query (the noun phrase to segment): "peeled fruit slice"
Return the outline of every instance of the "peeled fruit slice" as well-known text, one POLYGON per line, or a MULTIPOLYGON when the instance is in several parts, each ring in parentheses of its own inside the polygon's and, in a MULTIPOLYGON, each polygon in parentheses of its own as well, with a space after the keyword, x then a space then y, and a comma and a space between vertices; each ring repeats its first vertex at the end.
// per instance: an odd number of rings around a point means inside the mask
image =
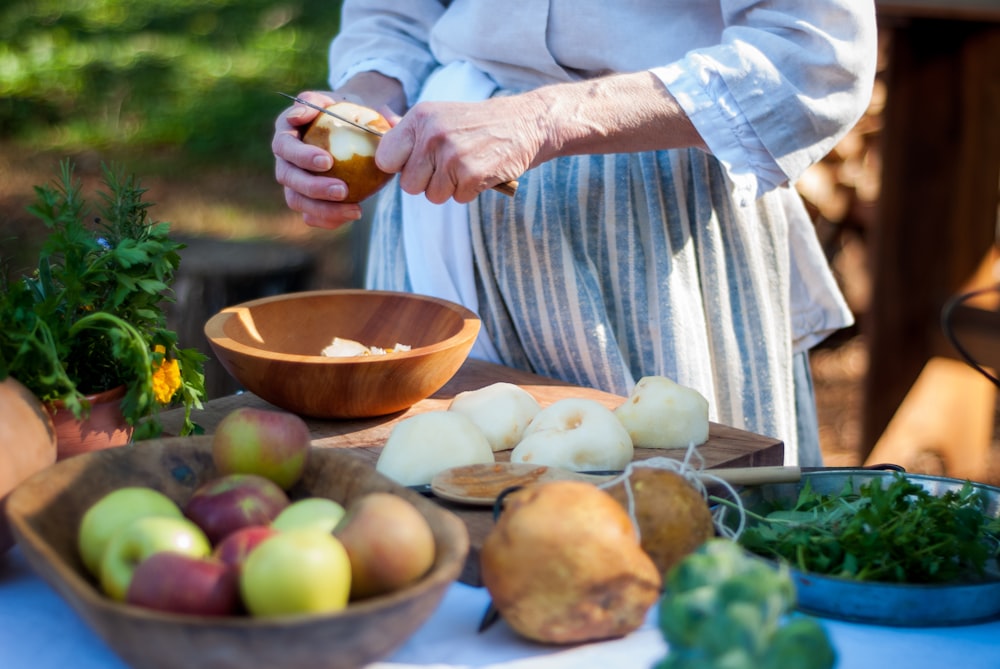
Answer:
POLYGON ((627 479, 604 489, 626 509, 630 509, 639 528, 641 545, 664 576, 677 563, 714 535, 715 529, 711 512, 705 499, 682 475, 670 470, 646 466, 634 466, 627 479), (628 494, 627 486, 631 488, 631 501, 628 494))
POLYGON ((600 470, 621 470, 632 460, 634 451, 633 444, 626 430, 612 411, 596 401, 582 398, 565 398, 539 410, 524 433, 522 439, 511 453, 510 462, 559 467, 575 471, 600 470))
POLYGON ((446 469, 464 465, 495 462, 494 454, 487 439, 469 418, 456 412, 446 411, 433 411, 412 416, 401 421, 392 430, 376 463, 376 470, 400 484, 405 486, 428 484, 435 474, 446 469))
POLYGON ((489 441, 493 451, 498 451, 512 449, 518 444, 531 421, 541 408, 538 402, 529 392, 517 385, 506 382, 498 382, 475 390, 460 392, 451 401, 448 410, 464 414, 477 425, 489 441))
POLYGON ((640 379, 625 402, 615 409, 615 413, 628 432, 635 447, 650 448, 684 448, 705 443, 709 435, 709 403, 697 390, 679 384, 664 376, 648 376, 640 379))
MULTIPOLYGON (((347 183, 348 193, 343 202, 356 203, 366 199, 379 190, 391 179, 392 175, 379 170, 375 163, 374 156, 380 138, 326 114, 320 114, 306 129, 302 137, 303 142, 328 150, 335 162, 330 170, 318 174, 339 179, 347 183)), ((339 102, 325 107, 334 113, 380 132, 387 132, 391 126, 381 114, 370 108, 348 102, 339 102)))
POLYGON ((532 484, 505 497, 505 507, 492 531, 486 537, 480 553, 481 578, 502 618, 521 636, 544 643, 567 644, 619 637, 636 630, 644 621, 648 610, 659 598, 662 579, 659 570, 640 546, 629 515, 609 494, 590 484, 571 480, 532 484))

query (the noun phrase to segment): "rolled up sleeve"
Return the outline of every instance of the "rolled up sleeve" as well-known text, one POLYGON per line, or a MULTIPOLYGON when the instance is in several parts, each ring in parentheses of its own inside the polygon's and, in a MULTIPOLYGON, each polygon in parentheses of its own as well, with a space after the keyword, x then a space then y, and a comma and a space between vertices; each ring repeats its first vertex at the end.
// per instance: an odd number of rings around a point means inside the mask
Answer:
POLYGON ((725 26, 720 44, 691 51, 675 63, 652 69, 687 113, 709 149, 725 167, 742 201, 747 202, 777 187, 792 183, 811 165, 820 160, 859 119, 869 102, 875 69, 877 42, 873 2, 865 0, 819 0, 808 3, 790 1, 763 3, 742 1, 722 3, 725 26))
POLYGON ((331 43, 329 51, 329 83, 334 90, 359 72, 375 71, 400 81, 410 105, 416 100, 423 82, 436 65, 428 45, 430 31, 437 20, 445 10, 445 4, 436 0, 344 0, 340 32, 331 43))

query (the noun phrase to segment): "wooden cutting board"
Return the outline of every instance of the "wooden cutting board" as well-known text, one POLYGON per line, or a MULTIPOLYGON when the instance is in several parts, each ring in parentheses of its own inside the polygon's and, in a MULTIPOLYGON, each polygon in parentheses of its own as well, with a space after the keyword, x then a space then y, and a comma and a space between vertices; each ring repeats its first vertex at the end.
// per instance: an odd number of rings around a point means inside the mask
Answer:
MULTIPOLYGON (((452 398, 459 392, 477 389, 493 383, 503 381, 517 384, 527 390, 544 406, 561 399, 572 397, 592 399, 614 409, 625 400, 621 396, 582 387, 494 364, 470 359, 445 386, 431 397, 403 412, 376 418, 356 420, 328 420, 306 419, 316 447, 351 448, 360 457, 374 465, 386 440, 396 423, 410 416, 425 412, 446 409, 452 398)), ((747 467, 783 464, 784 446, 783 441, 711 422, 708 441, 698 448, 706 467, 747 467)), ((473 585, 480 585, 478 552, 493 523, 491 510, 483 507, 469 507, 438 500, 441 505, 455 513, 465 522, 470 534, 470 553, 461 581, 473 585)), ((206 403, 204 410, 196 413, 194 419, 209 435, 230 411, 245 406, 275 409, 272 405, 249 392, 213 400, 206 403)), ((640 449, 635 450, 636 461, 657 456, 682 458, 684 450, 640 449)), ((184 416, 179 409, 162 414, 165 432, 177 434, 184 416)), ((509 461, 510 451, 496 453, 498 461, 509 461)))

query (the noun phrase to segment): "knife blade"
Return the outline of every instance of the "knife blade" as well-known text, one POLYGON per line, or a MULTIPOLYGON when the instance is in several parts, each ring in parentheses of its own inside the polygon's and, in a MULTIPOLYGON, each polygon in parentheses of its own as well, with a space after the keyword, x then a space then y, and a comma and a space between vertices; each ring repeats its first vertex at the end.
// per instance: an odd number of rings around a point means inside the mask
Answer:
MULTIPOLYGON (((291 100, 337 119, 352 126, 379 137, 383 137, 383 133, 351 120, 330 110, 295 96, 282 92, 277 93, 291 100)), ((516 193, 518 182, 515 180, 505 182, 495 185, 491 189, 508 196, 513 197, 516 193)))
POLYGON ((378 131, 354 121, 320 106, 307 101, 298 97, 281 92, 277 93, 296 102, 337 119, 354 127, 379 137, 382 137, 384 133, 378 131))

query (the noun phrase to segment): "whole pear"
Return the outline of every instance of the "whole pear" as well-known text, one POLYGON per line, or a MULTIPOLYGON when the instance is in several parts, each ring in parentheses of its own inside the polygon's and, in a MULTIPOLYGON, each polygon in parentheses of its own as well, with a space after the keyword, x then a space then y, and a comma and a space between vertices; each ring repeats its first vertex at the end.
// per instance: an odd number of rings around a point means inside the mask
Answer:
POLYGON ((502 618, 521 636, 544 643, 569 644, 624 636, 640 627, 650 607, 658 600, 662 583, 661 573, 641 547, 627 511, 608 494, 592 484, 574 481, 557 481, 531 484, 505 497, 505 506, 496 524, 484 541, 480 554, 481 578, 502 618))
POLYGON ((351 599, 360 599, 398 590, 416 581, 426 573, 434 563, 436 548, 433 532, 426 519, 410 501, 390 493, 375 492, 367 494, 348 505, 346 514, 334 530, 334 534, 344 546, 350 559, 352 575, 351 599))
POLYGON ((714 535, 715 529, 712 515, 706 500, 681 474, 670 470, 648 466, 634 466, 626 478, 604 489, 626 509, 631 509, 640 532, 641 545, 664 576, 676 564, 714 535))

